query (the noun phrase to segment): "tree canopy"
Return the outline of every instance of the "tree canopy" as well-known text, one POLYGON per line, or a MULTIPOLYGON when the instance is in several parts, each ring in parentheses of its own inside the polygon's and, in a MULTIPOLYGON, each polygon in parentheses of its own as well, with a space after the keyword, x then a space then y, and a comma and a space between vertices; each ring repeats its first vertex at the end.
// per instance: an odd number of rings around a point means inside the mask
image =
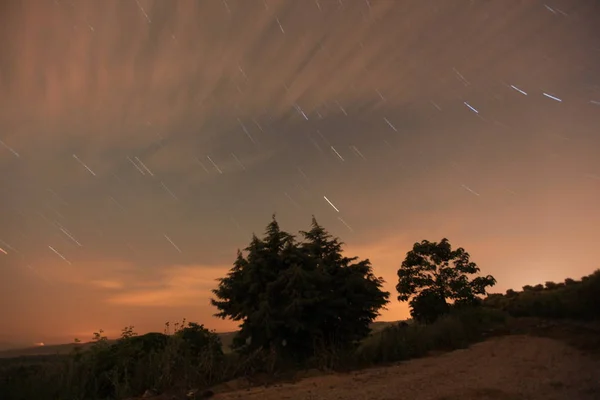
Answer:
POLYGON ((425 240, 419 243, 415 243, 412 250, 408 252, 398 271, 399 282, 396 287, 399 301, 409 301, 411 316, 416 320, 424 322, 432 322, 440 316, 450 310, 450 302, 457 306, 478 304, 478 295, 485 295, 487 287, 495 285, 496 281, 491 275, 485 276, 477 276, 470 280, 469 276, 477 274, 481 271, 475 263, 470 261, 470 256, 462 247, 453 251, 448 239, 444 238, 438 243, 425 240))
POLYGON ((333 237, 313 218, 310 231, 299 232, 303 240, 299 243, 294 236, 281 230, 274 216, 271 222, 267 227, 265 235, 261 240, 255 234, 245 252, 239 251, 233 267, 225 277, 220 279, 211 302, 218 310, 216 316, 242 322, 233 343, 236 350, 273 349, 298 357, 313 355, 318 346, 351 346, 369 334, 371 322, 379 315, 379 310, 388 303, 389 293, 382 290, 383 279, 374 276, 370 261, 347 257, 342 254, 343 243, 333 237))

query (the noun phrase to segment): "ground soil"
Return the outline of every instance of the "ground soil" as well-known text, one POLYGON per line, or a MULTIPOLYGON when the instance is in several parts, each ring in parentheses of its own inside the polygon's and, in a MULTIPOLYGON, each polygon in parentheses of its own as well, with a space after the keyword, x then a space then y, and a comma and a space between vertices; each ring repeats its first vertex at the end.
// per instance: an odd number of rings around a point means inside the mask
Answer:
POLYGON ((295 383, 275 385, 215 394, 213 399, 300 400, 388 400, 411 399, 428 400, 538 400, 564 399, 569 400, 600 400, 600 359, 557 339, 527 335, 510 335, 494 337, 465 349, 430 357, 404 362, 396 365, 369 369, 343 374, 332 374, 307 378, 295 383))

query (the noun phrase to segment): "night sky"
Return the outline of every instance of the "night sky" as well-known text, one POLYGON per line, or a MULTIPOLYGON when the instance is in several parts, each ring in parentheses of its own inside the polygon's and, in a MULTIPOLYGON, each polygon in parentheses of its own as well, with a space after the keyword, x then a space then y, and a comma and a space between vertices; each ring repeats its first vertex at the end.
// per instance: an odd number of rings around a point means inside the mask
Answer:
POLYGON ((394 299, 380 319, 395 320, 408 317, 408 306, 395 301, 396 270, 415 241, 449 239, 454 247, 464 247, 484 272, 498 278, 494 292, 567 277, 578 278, 599 268, 600 186, 600 3, 596 1, 441 0, 437 1, 347 0, 118 0, 15 0, 0 2, 0 343, 67 342, 76 337, 87 340, 101 327, 113 338, 125 325, 135 325, 137 332, 162 331, 164 322, 186 318, 220 331, 236 329, 236 324, 211 317, 210 291, 233 264, 237 249, 247 246, 253 232, 261 235, 274 212, 283 229, 295 233, 310 226, 311 215, 345 243, 348 254, 370 259, 394 299))

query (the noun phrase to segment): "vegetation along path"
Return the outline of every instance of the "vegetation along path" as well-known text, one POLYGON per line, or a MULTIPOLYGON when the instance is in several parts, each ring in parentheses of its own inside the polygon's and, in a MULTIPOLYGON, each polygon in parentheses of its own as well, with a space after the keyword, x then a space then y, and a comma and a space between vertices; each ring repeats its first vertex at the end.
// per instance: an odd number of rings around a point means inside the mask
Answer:
POLYGON ((519 399, 536 400, 549 400, 556 399, 575 400, 600 399, 600 360, 562 342, 548 338, 520 335, 512 335, 493 338, 465 349, 426 358, 413 360, 391 366, 368 369, 347 374, 334 374, 309 378, 293 383, 214 394, 214 399, 250 399, 331 400, 336 399, 361 400, 408 399, 431 400, 515 400, 519 399))

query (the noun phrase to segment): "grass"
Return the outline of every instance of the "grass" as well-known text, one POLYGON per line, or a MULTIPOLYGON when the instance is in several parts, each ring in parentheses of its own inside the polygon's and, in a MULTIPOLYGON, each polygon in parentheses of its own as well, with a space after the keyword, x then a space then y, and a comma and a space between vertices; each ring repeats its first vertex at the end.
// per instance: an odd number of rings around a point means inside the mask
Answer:
POLYGON ((400 361, 424 356, 433 351, 442 351, 463 348, 470 344, 482 339, 495 330, 506 325, 508 318, 506 314, 501 311, 484 307, 466 310, 458 310, 442 317, 432 324, 408 324, 398 323, 383 329, 367 338, 356 351, 355 356, 360 365, 369 365, 400 361))

